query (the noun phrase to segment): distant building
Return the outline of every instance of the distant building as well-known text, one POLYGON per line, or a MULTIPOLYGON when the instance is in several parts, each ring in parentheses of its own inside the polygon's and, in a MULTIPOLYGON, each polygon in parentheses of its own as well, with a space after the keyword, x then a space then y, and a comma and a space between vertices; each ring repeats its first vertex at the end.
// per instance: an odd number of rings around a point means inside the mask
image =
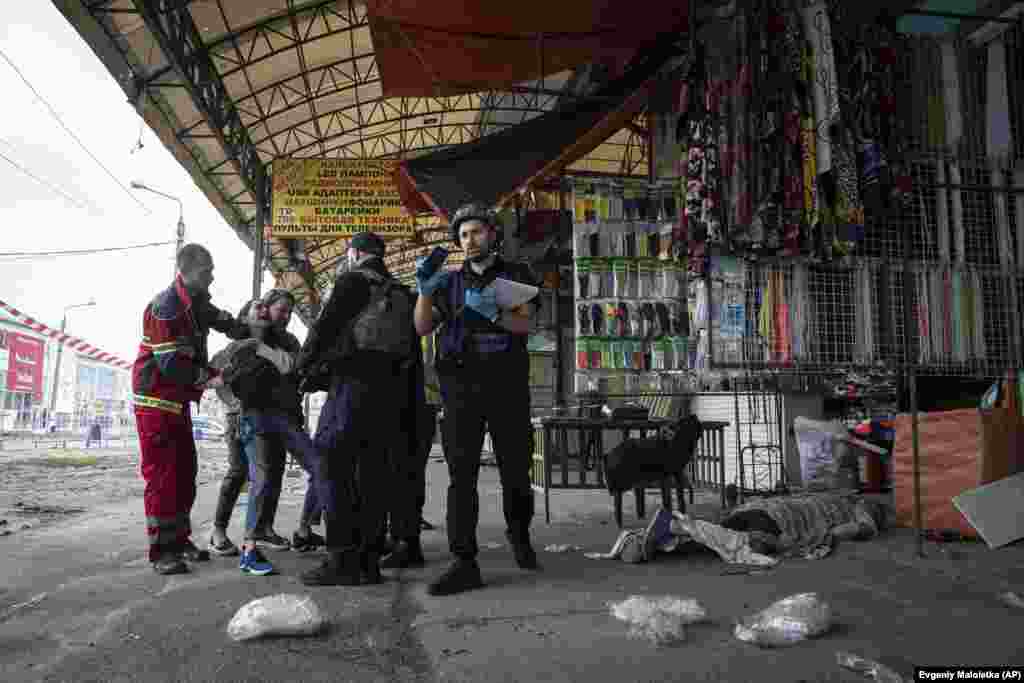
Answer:
POLYGON ((129 363, 73 337, 63 335, 64 348, 60 355, 60 369, 54 402, 54 371, 57 362, 60 332, 37 321, 4 302, 0 301, 0 432, 56 429, 60 431, 82 431, 98 420, 108 434, 134 430, 131 400, 131 372, 129 363))

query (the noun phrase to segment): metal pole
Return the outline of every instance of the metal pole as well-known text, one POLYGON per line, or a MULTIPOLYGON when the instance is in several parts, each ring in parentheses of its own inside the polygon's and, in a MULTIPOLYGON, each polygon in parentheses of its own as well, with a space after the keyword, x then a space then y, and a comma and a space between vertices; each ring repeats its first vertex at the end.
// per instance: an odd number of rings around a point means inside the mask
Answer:
MULTIPOLYGON (((556 413, 563 414, 565 405, 565 395, 563 357, 564 347, 562 333, 560 284, 561 272, 559 266, 555 263, 556 272, 554 280, 555 284, 553 295, 553 319, 556 349, 555 362, 555 401, 556 413)), ((556 234, 560 236, 565 207, 565 193, 561 178, 559 178, 558 203, 558 217, 556 223, 556 234)))
POLYGON ((909 372, 909 383, 912 436, 913 495, 914 501, 914 509, 913 513, 916 542, 916 549, 917 557, 924 558, 923 541, 923 523, 920 478, 920 452, 916 373, 912 368, 909 372))
MULTIPOLYGON (((55 411, 56 397, 58 385, 60 367, 62 356, 62 351, 64 343, 62 339, 58 341, 57 354, 53 378, 50 406, 50 416, 56 423, 55 416, 55 411)), ((66 327, 66 310, 62 319, 60 331, 63 337, 66 327)))
POLYGON ((252 295, 253 299, 259 298, 261 294, 264 248, 264 229, 267 214, 266 205, 266 182, 265 169, 261 166, 257 172, 256 195, 256 212, 253 239, 254 239, 253 250, 254 257, 253 268, 252 295))

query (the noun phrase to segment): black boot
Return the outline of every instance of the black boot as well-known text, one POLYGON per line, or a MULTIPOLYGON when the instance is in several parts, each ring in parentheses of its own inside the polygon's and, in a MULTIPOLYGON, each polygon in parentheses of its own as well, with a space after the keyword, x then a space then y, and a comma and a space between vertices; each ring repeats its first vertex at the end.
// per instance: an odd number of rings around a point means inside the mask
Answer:
POLYGON ((319 567, 306 571, 301 575, 300 580, 304 585, 317 586, 360 586, 361 579, 360 554, 356 551, 347 551, 342 553, 331 552, 328 558, 319 567))
POLYGON ((425 566, 425 559, 423 555, 419 537, 413 537, 398 542, 392 552, 382 561, 380 566, 384 569, 395 569, 417 568, 425 566))
POLYGON ((375 552, 362 552, 360 555, 360 565, 362 581, 363 585, 370 585, 383 583, 380 564, 380 555, 375 552))
POLYGON ((507 531, 506 537, 512 546, 516 563, 521 569, 537 571, 541 569, 535 552, 530 541, 528 534, 524 534, 514 535, 507 531))
POLYGON ((482 587, 483 583, 479 566, 475 559, 467 559, 459 558, 437 579, 428 586, 428 594, 435 596, 442 596, 455 594, 482 587))

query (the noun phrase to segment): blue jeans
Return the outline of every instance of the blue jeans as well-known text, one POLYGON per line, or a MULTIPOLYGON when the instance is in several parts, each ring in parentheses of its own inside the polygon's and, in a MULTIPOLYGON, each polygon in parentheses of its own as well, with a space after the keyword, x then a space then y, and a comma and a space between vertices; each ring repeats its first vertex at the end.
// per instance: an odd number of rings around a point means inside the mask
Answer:
POLYGON ((309 480, 300 519, 300 525, 310 524, 330 500, 322 484, 326 476, 323 461, 308 434, 302 427, 281 413, 249 411, 240 420, 240 435, 249 463, 250 480, 249 501, 246 518, 246 539, 257 533, 271 530, 280 493, 284 467, 284 450, 291 452, 308 475, 309 480))

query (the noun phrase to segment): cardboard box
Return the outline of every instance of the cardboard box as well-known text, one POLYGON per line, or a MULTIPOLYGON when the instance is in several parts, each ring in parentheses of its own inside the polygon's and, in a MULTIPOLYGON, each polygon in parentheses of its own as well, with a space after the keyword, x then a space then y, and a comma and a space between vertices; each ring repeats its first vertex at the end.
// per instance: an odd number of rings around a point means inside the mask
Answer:
MULTIPOLYGON (((922 507, 922 523, 924 529, 955 529, 965 536, 975 538, 979 535, 954 506, 951 499, 982 484, 981 431, 980 415, 976 408, 943 412, 919 413, 920 479, 922 507)), ((895 445, 893 453, 893 480, 897 526, 913 527, 914 500, 913 491, 913 460, 911 415, 897 415, 895 445)))

